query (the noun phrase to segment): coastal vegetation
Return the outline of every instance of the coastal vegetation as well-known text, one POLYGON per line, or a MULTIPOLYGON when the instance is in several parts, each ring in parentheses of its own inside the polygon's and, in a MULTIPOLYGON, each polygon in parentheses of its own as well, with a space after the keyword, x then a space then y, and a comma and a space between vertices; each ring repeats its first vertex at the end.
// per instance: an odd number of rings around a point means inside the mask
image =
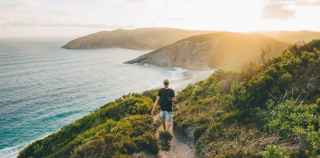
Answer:
POLYGON ((143 96, 139 94, 130 94, 106 104, 96 111, 73 123, 63 128, 57 132, 33 143, 26 148, 20 153, 19 158, 28 158, 32 157, 37 158, 43 158, 47 157, 56 158, 62 158, 66 157, 81 158, 89 157, 93 158, 112 157, 125 157, 131 154, 138 153, 157 154, 158 152, 157 140, 154 135, 158 125, 154 124, 152 117, 148 114, 151 108, 152 100, 148 97, 143 96))
POLYGON ((177 114, 175 118, 175 127, 193 142, 200 157, 295 157, 317 157, 320 153, 319 149, 320 141, 319 123, 320 74, 318 68, 320 65, 320 41, 313 41, 309 43, 301 46, 295 45, 286 50, 282 56, 273 59, 262 65, 258 65, 256 69, 247 70, 238 74, 227 72, 219 72, 215 73, 207 79, 196 84, 189 86, 180 93, 178 97, 179 103, 177 114))
MULTIPOLYGON (((188 86, 178 93, 174 121, 175 133, 183 136, 193 144, 198 157, 211 158, 220 158, 224 157, 233 158, 299 158, 316 157, 320 155, 320 70, 320 40, 315 40, 306 44, 300 45, 294 45, 283 51, 281 56, 266 61, 253 64, 241 72, 216 71, 207 79, 188 86)), ((155 134, 159 125, 155 123, 149 114, 151 106, 156 94, 156 89, 139 94, 132 94, 124 96, 103 106, 98 110, 63 128, 59 131, 43 139, 36 141, 20 152, 19 158, 46 158, 65 157, 80 158, 89 157, 93 158, 114 157, 133 157, 137 154, 146 155, 156 155, 159 151, 159 141, 155 134)))

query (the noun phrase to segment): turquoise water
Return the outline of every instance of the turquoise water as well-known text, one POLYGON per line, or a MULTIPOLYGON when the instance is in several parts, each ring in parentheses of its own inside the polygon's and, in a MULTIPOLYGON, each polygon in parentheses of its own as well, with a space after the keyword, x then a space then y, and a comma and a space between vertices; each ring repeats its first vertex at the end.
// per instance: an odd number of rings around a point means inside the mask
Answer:
POLYGON ((67 41, 63 40, 32 40, 28 39, 20 40, 0 40, 0 158, 16 157, 17 152, 26 145, 37 139, 56 131, 63 126, 85 115, 103 105, 103 104, 129 92, 139 92, 144 90, 161 86, 161 81, 168 77, 173 83, 173 87, 180 88, 189 83, 206 77, 211 72, 207 71, 190 71, 179 69, 168 69, 150 66, 144 66, 121 64, 126 61, 147 52, 122 49, 77 50, 67 50, 59 47, 67 41))

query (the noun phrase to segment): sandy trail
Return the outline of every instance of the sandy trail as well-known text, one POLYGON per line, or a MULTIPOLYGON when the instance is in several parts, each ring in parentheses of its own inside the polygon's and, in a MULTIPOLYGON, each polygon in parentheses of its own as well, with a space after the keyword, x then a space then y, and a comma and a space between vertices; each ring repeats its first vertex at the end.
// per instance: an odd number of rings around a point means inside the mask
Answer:
POLYGON ((188 145, 176 139, 176 137, 174 136, 172 141, 170 150, 168 151, 160 151, 158 157, 159 158, 195 158, 195 153, 193 148, 192 148, 188 145))

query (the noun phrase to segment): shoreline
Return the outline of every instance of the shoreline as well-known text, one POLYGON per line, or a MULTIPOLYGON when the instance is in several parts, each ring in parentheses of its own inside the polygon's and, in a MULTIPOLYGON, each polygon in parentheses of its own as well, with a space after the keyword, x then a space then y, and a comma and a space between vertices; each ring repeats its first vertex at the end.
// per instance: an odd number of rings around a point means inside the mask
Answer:
MULTIPOLYGON (((170 69, 168 72, 174 73, 171 75, 176 77, 171 79, 172 83, 172 84, 176 86, 173 86, 176 91, 180 91, 184 88, 190 84, 191 84, 206 78, 211 74, 215 72, 217 70, 191 70, 180 68, 175 67, 170 69)), ((89 114, 90 113, 88 113, 84 115, 74 119, 69 123, 52 132, 47 133, 27 143, 9 147, 4 148, 0 150, 1 155, 0 158, 16 158, 21 150, 38 140, 40 140, 58 131, 65 126, 79 119, 80 119, 89 114)), ((141 90, 133 92, 133 93, 141 93, 145 91, 152 90, 150 89, 160 88, 160 86, 158 86, 153 88, 151 87, 141 90)), ((120 97, 114 97, 114 98, 107 101, 104 104, 113 101, 120 97)), ((152 66, 154 65, 142 66, 145 67, 153 67, 160 68, 162 67, 152 66)), ((129 90, 127 93, 123 94, 123 95, 131 93, 129 90)), ((101 105, 97 107, 99 107, 103 106, 103 104, 101 105)))

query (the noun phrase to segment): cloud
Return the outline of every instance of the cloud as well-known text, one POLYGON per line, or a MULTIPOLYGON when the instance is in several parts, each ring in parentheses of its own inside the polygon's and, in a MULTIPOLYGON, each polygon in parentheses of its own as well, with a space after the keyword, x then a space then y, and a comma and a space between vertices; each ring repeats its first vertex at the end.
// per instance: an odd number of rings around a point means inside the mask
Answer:
POLYGON ((49 29, 58 28, 71 29, 75 27, 78 29, 112 28, 143 27, 177 27, 193 29, 211 29, 240 31, 249 30, 255 30, 283 28, 296 28, 300 25, 302 29, 320 26, 320 22, 315 20, 320 13, 320 0, 242 0, 244 1, 226 0, 221 1, 215 0, 113 0, 17 0, 2 0, 0 7, 0 34, 7 32, 2 28, 9 28, 13 30, 18 27, 18 29, 31 28, 44 28, 49 29))
POLYGON ((320 0, 296 0, 296 4, 299 6, 320 6, 320 0))
POLYGON ((297 8, 302 7, 319 7, 320 5, 320 0, 266 0, 266 5, 264 6, 263 13, 263 17, 267 19, 274 19, 283 20, 287 20, 294 17, 298 11, 297 12, 297 8))
POLYGON ((146 0, 124 0, 128 3, 141 3, 146 2, 146 0))
POLYGON ((263 17, 267 19, 273 19, 286 20, 295 16, 295 10, 290 8, 289 9, 290 1, 280 0, 269 0, 263 9, 263 17))
POLYGON ((153 24, 160 21, 165 11, 164 5, 167 0, 156 1, 152 0, 110 0, 106 1, 102 0, 79 0, 75 1, 71 0, 43 0, 39 1, 29 0, 12 0, 1 2, 0 9, 1 10, 0 19, 3 19, 0 24, 1 25, 24 26, 28 25, 41 26, 46 26, 50 25, 54 26, 65 25, 70 25, 70 26, 79 24, 82 27, 86 25, 100 25, 104 24, 109 26, 118 25, 118 26, 139 25, 153 24))

